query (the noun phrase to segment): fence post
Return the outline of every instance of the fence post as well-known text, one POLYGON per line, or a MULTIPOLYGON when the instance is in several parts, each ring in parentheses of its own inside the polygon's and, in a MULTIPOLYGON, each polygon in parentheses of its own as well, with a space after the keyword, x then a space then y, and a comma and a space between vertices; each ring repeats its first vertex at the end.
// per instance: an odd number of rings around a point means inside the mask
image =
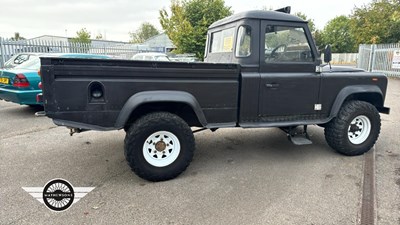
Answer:
POLYGON ((4 65, 5 63, 5 53, 3 43, 3 38, 0 37, 0 50, 1 62, 1 67, 0 65, 1 69, 4 65))
POLYGON ((372 72, 373 65, 374 63, 373 61, 375 57, 374 58, 375 52, 375 46, 377 45, 373 44, 371 45, 370 56, 368 66, 368 71, 371 72, 372 72))

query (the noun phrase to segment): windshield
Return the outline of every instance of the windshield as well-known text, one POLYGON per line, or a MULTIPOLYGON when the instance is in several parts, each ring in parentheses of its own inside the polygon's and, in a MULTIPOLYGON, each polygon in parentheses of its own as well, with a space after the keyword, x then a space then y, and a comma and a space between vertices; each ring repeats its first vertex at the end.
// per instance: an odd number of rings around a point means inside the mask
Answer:
POLYGON ((15 69, 19 69, 34 70, 39 70, 40 68, 40 58, 37 56, 31 56, 30 60, 27 61, 15 67, 15 69))

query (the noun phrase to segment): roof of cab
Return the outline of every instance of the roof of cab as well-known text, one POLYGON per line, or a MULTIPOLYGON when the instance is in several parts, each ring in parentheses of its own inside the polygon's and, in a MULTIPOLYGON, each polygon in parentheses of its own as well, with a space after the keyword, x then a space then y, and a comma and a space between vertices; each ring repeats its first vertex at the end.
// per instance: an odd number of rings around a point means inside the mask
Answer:
POLYGON ((251 11, 247 11, 235 14, 215 22, 211 24, 209 28, 213 28, 230 23, 240 20, 245 19, 258 19, 265 20, 282 21, 301 22, 306 23, 308 22, 296 16, 289 14, 281 12, 273 11, 257 10, 253 10, 251 11))

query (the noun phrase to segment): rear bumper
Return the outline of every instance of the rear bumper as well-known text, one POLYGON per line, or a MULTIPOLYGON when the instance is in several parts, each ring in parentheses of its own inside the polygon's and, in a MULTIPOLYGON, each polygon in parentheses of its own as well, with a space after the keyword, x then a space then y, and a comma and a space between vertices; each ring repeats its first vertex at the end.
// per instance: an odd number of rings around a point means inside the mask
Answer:
POLYGON ((7 101, 8 101, 23 105, 39 105, 42 103, 38 103, 36 100, 37 93, 38 94, 42 92, 41 90, 12 90, 4 88, 0 88, 0 99, 7 101))

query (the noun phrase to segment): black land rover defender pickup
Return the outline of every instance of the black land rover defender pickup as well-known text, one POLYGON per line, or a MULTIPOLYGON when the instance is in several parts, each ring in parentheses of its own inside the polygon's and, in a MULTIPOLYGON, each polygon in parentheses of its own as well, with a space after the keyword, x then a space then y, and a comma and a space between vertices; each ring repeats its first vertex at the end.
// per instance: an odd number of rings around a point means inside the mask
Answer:
MULTIPOLYGON (((360 69, 323 66, 306 21, 284 12, 274 11, 249 11, 231 16, 214 23, 209 27, 204 63, 194 63, 62 58, 41 58, 41 69, 45 112, 57 125, 69 127, 72 133, 87 130, 126 130, 125 157, 133 171, 139 176, 150 181, 170 180, 182 173, 191 162, 195 148, 194 131, 190 127, 200 127, 200 130, 237 127, 246 128, 278 127, 285 131, 289 139, 296 144, 311 144, 307 132, 307 125, 318 125, 324 128, 327 143, 338 152, 347 155, 360 155, 372 148, 378 137, 381 125, 379 112, 389 114, 389 108, 384 107, 387 79, 384 74, 366 72, 360 69)), ((324 54, 328 62, 331 55, 328 47, 324 54)))

